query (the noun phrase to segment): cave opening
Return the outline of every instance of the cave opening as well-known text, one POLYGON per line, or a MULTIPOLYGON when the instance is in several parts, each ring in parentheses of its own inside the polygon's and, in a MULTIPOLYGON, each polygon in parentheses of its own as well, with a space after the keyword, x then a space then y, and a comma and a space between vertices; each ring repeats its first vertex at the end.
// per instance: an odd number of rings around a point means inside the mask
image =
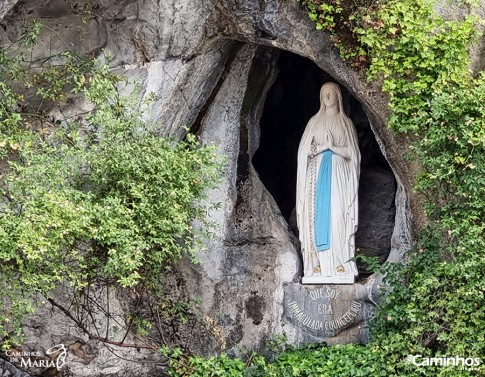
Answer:
MULTIPOLYGON (((260 134, 259 147, 252 158, 252 162, 261 180, 276 202, 291 231, 297 235, 295 215, 297 160, 299 143, 308 121, 318 110, 320 105, 319 94, 322 84, 330 81, 337 82, 330 75, 321 69, 311 60, 289 52, 281 51, 276 58, 277 76, 266 97, 260 121, 260 134)), ((357 253, 369 256, 378 256, 383 263, 388 256, 391 246, 391 239, 395 221, 395 207, 396 181, 393 173, 377 142, 366 114, 360 103, 346 88, 339 84, 341 88, 345 111, 353 122, 357 131, 361 156, 361 172, 359 184, 359 225, 356 237, 357 253)), ((359 270, 363 271, 363 267, 359 265, 359 270)))

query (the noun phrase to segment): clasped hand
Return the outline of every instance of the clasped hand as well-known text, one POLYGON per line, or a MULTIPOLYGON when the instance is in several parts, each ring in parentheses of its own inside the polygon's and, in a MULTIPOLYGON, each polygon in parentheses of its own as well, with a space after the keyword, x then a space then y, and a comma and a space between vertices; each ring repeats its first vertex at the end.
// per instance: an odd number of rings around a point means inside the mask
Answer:
POLYGON ((320 145, 318 144, 314 144, 312 150, 315 150, 315 152, 310 154, 310 157, 313 158, 317 156, 319 154, 328 149, 332 149, 334 146, 333 139, 332 135, 329 130, 327 130, 325 135, 325 139, 324 143, 320 145))

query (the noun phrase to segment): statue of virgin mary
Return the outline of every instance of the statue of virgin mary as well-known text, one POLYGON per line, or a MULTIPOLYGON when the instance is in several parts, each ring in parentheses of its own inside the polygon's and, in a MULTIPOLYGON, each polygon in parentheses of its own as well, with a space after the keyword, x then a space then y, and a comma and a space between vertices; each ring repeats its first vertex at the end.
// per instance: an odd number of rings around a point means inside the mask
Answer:
POLYGON ((350 260, 355 254, 355 235, 358 225, 358 186, 360 171, 360 156, 356 131, 352 122, 344 113, 340 88, 336 83, 327 83, 322 86, 320 93, 321 108, 311 119, 307 125, 299 145, 298 158, 296 211, 303 258, 304 269, 303 284, 353 284, 358 273, 355 262, 350 260))

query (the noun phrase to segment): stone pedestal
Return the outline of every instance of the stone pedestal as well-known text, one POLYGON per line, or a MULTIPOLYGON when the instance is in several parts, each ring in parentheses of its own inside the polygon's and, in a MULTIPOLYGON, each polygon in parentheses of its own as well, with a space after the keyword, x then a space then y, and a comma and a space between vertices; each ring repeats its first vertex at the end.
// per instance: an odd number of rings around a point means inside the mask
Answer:
POLYGON ((327 277, 323 276, 318 276, 302 277, 302 284, 306 285, 335 284, 354 284, 355 280, 355 276, 349 275, 345 275, 341 276, 331 276, 327 277))

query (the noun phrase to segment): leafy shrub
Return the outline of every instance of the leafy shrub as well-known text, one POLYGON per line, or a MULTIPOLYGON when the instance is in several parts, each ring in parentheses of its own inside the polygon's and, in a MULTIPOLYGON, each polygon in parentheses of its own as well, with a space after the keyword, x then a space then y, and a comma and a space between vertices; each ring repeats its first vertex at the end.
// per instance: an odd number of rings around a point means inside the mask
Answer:
POLYGON ((168 367, 166 371, 169 376, 177 377, 182 376, 207 377, 237 377, 242 376, 245 367, 245 363, 239 359, 235 358, 229 358, 227 354, 223 353, 220 355, 206 359, 198 356, 188 357, 178 348, 172 350, 167 347, 163 347, 160 352, 168 358, 168 367))
MULTIPOLYGON (((55 300, 52 291, 60 285, 69 286, 74 295, 89 294, 89 288, 99 285, 138 288, 156 295, 162 290, 160 277, 174 262, 187 255, 193 258, 202 244, 197 240, 208 234, 203 215, 209 205, 203 205, 207 189, 217 184, 220 161, 213 146, 201 146, 193 134, 180 142, 157 136, 137 109, 138 104, 119 94, 120 78, 110 74, 107 65, 84 59, 69 51, 32 62, 20 57, 12 58, 9 51, 0 48, 0 155, 2 159, 0 189, 0 284, 4 303, 0 310, 0 334, 6 347, 19 340, 22 318, 47 300, 55 300), (69 117, 65 116, 53 122, 46 110, 56 105, 62 110, 71 95, 84 99, 87 112, 69 117), (200 227, 193 227, 194 220, 199 220, 200 227), (31 103, 39 104, 33 109, 31 103)), ((30 43, 41 29, 36 22, 33 32, 27 34, 30 43)))
POLYGON ((248 377, 253 376, 284 377, 317 376, 321 377, 360 376, 387 376, 382 351, 376 348, 354 345, 342 345, 331 347, 315 344, 295 348, 288 345, 274 360, 270 362, 259 354, 252 354, 245 363, 237 358, 231 359, 225 354, 207 359, 196 357, 187 358, 180 353, 175 354, 175 359, 170 362, 169 374, 175 376, 221 376, 248 377))

